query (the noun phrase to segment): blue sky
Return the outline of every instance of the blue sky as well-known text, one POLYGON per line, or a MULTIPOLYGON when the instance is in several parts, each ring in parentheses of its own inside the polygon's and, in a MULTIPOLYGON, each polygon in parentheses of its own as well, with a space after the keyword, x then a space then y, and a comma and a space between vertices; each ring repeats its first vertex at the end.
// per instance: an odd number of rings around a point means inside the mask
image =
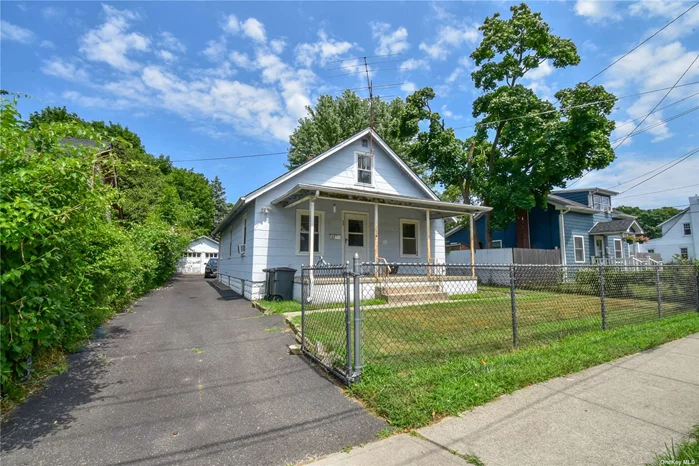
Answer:
MULTIPOLYGON (((472 126, 471 105, 476 94, 470 76, 474 65, 468 57, 480 40, 477 26, 496 11, 508 16, 508 2, 328 2, 207 3, 203 2, 2 2, 2 89, 32 95, 19 104, 23 116, 48 105, 65 106, 85 118, 119 122, 139 133, 149 153, 170 155, 174 161, 286 151, 289 133, 319 95, 366 85, 362 74, 332 77, 355 69, 332 70, 355 62, 335 62, 349 57, 401 53, 372 61, 402 60, 375 65, 374 85, 403 83, 376 93, 403 97, 418 87, 431 86, 437 91, 436 107, 452 127, 472 126)), ((533 9, 540 12, 556 34, 573 39, 583 60, 578 67, 559 70, 545 63, 523 80, 542 97, 552 99, 555 91, 586 80, 690 6, 688 2, 529 2, 533 9)), ((699 6, 595 80, 620 96, 672 86, 699 53, 699 6)), ((617 150, 617 160, 608 169, 587 175, 575 187, 593 186, 612 187, 662 165, 699 146, 697 111, 630 138, 617 150)), ((223 180, 230 202, 284 172, 285 154, 266 157, 235 160, 182 162, 177 164, 223 180)), ((688 196, 699 192, 699 154, 621 196, 617 202, 645 207, 686 205, 688 196)), ((619 126, 612 139, 623 137, 659 102, 665 91, 620 100, 613 115, 619 126)), ((688 98, 648 117, 643 128, 699 106, 699 84, 674 89, 660 107, 688 98)), ((699 60, 681 82, 699 81, 699 60)), ((470 136, 473 127, 458 129, 460 137, 470 136)), ((623 191, 635 182, 612 188, 623 191)))

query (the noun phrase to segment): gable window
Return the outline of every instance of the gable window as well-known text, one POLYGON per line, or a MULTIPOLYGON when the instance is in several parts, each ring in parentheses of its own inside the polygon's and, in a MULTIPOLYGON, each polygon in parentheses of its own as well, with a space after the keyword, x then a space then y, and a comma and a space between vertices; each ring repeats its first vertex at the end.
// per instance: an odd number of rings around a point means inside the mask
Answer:
POLYGON ((357 183, 362 184, 368 185, 372 185, 373 181, 373 176, 372 158, 370 154, 366 153, 357 153, 357 183))
POLYGON ((681 258, 686 260, 686 259, 690 258, 688 256, 688 248, 680 248, 680 254, 681 258))
POLYGON ((573 236, 574 244, 574 258, 576 263, 585 263, 585 257, 584 236, 573 236))
POLYGON ((655 253, 655 250, 653 249, 648 249, 648 253, 651 254, 655 253))
POLYGON ((692 234, 691 229, 691 224, 689 223, 683 223, 683 229, 684 235, 690 235, 692 234))
POLYGON ((606 212, 611 210, 611 201, 609 197, 595 194, 593 196, 593 207, 597 210, 601 210, 606 212))
POLYGON ((493 240, 491 243, 491 248, 494 249, 501 249, 502 247, 502 240, 493 240))
POLYGON ((615 259, 619 259, 623 258, 623 251, 622 240, 620 239, 614 239, 614 245, 615 259))
MULTIPOLYGON (((310 234, 310 213, 306 210, 297 210, 296 219, 296 238, 297 254, 306 254, 309 252, 310 234)), ((314 217, 314 253, 323 253, 324 246, 323 242, 324 238, 324 212, 316 210, 314 217)))
POLYGON ((401 257, 417 257, 419 254, 418 246, 419 242, 419 220, 400 219, 400 253, 401 257))

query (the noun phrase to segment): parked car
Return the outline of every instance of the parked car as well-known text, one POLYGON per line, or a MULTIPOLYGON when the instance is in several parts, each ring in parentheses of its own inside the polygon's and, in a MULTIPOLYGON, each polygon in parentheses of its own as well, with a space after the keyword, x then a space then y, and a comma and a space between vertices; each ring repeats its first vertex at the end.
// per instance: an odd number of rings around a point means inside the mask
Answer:
POLYGON ((218 269, 218 260, 214 258, 208 260, 205 267, 205 278, 215 278, 217 277, 218 269))

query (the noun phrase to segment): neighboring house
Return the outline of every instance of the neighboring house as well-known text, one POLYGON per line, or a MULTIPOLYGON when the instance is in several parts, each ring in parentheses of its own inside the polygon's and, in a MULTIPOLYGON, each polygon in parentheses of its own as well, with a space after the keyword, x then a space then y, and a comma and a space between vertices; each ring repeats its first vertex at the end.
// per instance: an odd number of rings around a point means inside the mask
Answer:
POLYGON ((663 261, 672 261, 676 255, 684 259, 694 260, 699 258, 699 194, 689 198, 689 206, 674 216, 659 225, 662 230, 662 237, 650 240, 645 246, 648 252, 659 254, 663 261))
POLYGON ((300 277, 302 265, 315 264, 322 258, 329 264, 346 264, 356 253, 362 261, 375 261, 426 263, 445 263, 445 254, 443 218, 486 211, 490 208, 443 202, 435 194, 373 130, 365 129, 318 156, 240 198, 226 217, 213 232, 220 235, 219 279, 250 300, 264 296, 265 269, 273 267, 291 267, 297 270, 296 275, 300 277))
POLYGON ((218 257, 219 249, 219 243, 213 239, 207 236, 200 236, 191 242, 188 246, 187 250, 177 264, 177 273, 188 274, 204 274, 206 264, 209 259, 218 257))
MULTIPOLYGON (((608 263, 621 263, 634 254, 632 248, 621 239, 626 235, 642 235, 643 231, 633 216, 612 210, 612 198, 617 192, 599 188, 556 190, 548 197, 546 209, 535 207, 502 230, 493 231, 492 243, 485 248, 511 248, 556 249, 561 250, 561 264, 608 263)), ((446 236, 449 246, 455 243, 468 244, 469 231, 467 226, 459 226, 447 232, 446 236)), ((482 243, 485 237, 485 217, 476 218, 476 230, 480 248, 485 247, 482 243)))

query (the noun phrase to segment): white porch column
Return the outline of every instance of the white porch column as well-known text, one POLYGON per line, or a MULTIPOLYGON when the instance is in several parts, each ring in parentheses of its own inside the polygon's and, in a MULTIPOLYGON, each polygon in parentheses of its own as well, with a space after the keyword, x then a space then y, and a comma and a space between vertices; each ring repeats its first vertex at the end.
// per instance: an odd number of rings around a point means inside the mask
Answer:
POLYGON ((475 277, 475 254, 474 227, 475 229, 474 215, 472 212, 469 216, 470 238, 470 255, 471 267, 472 277, 475 277))
POLYGON ((374 262, 377 263, 379 259, 379 223, 378 204, 374 204, 374 262))
POLYGON ((313 267, 314 263, 314 243, 315 225, 314 221, 315 213, 315 198, 311 197, 309 200, 309 239, 308 243, 309 251, 309 266, 313 267))

